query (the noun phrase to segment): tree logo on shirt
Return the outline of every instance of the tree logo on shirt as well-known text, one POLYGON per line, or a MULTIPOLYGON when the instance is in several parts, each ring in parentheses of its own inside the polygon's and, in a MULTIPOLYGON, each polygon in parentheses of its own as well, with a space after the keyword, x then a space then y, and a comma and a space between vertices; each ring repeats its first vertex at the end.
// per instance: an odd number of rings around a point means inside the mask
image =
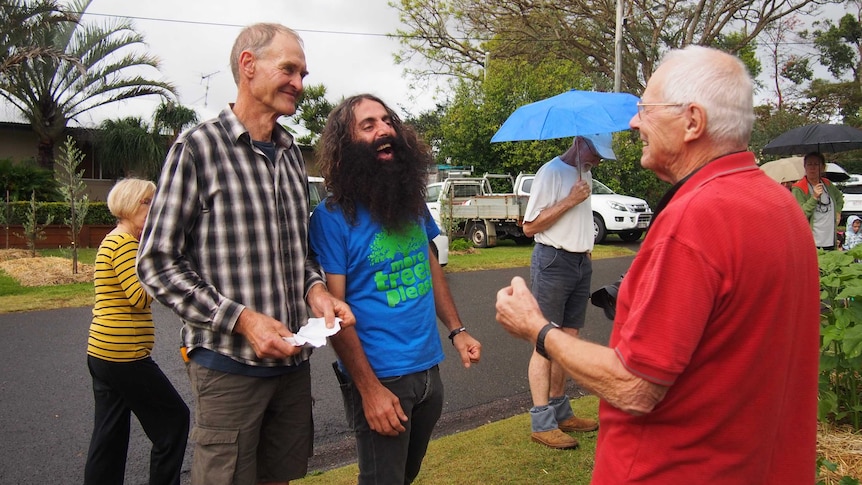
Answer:
POLYGON ((404 301, 415 299, 427 294, 431 291, 432 287, 429 263, 426 250, 428 243, 425 234, 417 224, 412 224, 408 230, 400 232, 391 232, 384 229, 377 234, 372 242, 368 260, 373 266, 388 262, 388 267, 375 273, 374 278, 377 290, 384 292, 389 306, 393 307, 404 301))

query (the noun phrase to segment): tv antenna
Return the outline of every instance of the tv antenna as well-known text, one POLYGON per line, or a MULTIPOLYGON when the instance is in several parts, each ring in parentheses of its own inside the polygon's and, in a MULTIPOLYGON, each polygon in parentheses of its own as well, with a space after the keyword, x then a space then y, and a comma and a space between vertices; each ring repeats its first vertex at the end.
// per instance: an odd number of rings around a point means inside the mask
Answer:
POLYGON ((210 78, 216 74, 217 74, 221 71, 217 71, 207 74, 202 74, 200 84, 206 83, 205 84, 204 107, 207 107, 210 78))

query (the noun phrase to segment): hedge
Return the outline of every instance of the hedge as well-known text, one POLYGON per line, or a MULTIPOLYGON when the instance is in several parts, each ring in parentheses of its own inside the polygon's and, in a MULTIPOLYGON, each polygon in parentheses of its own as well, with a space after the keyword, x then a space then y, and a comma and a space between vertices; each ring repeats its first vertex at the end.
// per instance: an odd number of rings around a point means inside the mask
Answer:
MULTIPOLYGON (((63 224, 70 216, 70 208, 67 202, 37 202, 36 217, 36 222, 43 225, 49 214, 53 214, 52 224, 63 224)), ((0 217, 8 214, 7 224, 14 225, 23 224, 30 209, 30 201, 18 201, 20 202, 0 203, 0 217)), ((105 202, 91 202, 83 224, 110 225, 116 224, 116 219, 109 211, 105 202)))

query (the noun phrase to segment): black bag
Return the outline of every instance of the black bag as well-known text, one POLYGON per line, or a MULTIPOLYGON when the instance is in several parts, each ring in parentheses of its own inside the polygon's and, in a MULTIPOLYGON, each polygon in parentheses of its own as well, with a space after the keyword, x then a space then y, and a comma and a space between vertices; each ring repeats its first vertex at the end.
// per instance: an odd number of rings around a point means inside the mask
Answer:
POLYGON ((618 295, 619 287, 622 281, 623 275, 619 280, 614 283, 604 286, 592 293, 590 299, 592 304, 603 309, 606 316, 609 320, 614 320, 615 316, 617 295, 618 295))

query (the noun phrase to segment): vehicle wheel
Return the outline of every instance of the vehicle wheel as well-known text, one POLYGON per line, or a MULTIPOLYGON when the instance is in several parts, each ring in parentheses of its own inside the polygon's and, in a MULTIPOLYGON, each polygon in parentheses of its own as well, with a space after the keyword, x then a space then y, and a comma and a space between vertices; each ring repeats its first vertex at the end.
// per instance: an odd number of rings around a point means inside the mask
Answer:
POLYGON ((515 243, 520 246, 523 245, 528 245, 532 243, 533 242, 533 238, 528 236, 518 236, 513 238, 515 243))
POLYGON ((634 230, 636 231, 631 231, 619 233, 619 237, 625 242, 634 242, 640 239, 644 231, 638 230, 634 230))
POLYGON ((488 247, 488 240, 487 231, 483 223, 474 223, 470 231, 470 239, 474 247, 480 248, 484 248, 488 247))
POLYGON ((594 231, 594 243, 597 244, 604 242, 607 235, 606 227, 600 215, 593 213, 594 231))

